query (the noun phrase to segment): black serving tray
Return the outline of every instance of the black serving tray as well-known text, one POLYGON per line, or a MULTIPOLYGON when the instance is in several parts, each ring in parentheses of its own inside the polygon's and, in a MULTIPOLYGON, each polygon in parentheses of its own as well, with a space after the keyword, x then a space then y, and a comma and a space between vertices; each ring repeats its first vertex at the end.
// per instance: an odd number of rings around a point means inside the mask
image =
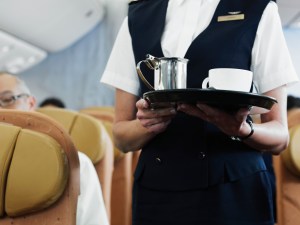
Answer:
POLYGON ((268 112, 277 101, 275 98, 267 96, 254 93, 243 92, 235 91, 222 90, 210 89, 205 89, 190 88, 186 89, 182 89, 162 90, 151 91, 144 93, 143 98, 147 100, 150 104, 152 108, 156 108, 160 107, 161 103, 172 102, 170 103, 183 102, 194 104, 197 102, 201 102, 215 107, 219 107, 225 110, 237 110, 243 107, 251 108, 251 114, 259 114, 268 112))

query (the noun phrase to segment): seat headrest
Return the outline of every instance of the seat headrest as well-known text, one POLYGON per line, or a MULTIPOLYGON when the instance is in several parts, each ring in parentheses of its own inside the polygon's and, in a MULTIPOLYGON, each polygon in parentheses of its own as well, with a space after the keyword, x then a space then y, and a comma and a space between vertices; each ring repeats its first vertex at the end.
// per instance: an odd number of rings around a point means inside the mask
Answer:
POLYGON ((99 112, 99 111, 103 112, 114 113, 115 111, 114 107, 112 106, 90 106, 92 107, 87 107, 80 110, 81 111, 87 111, 91 112, 92 111, 99 112))
MULTIPOLYGON (((80 112, 85 113, 94 117, 102 121, 106 128, 112 140, 113 140, 113 136, 112 129, 114 118, 114 108, 112 107, 107 106, 105 107, 92 107, 81 109, 80 112)), ((114 145, 114 159, 117 160, 123 157, 124 155, 125 154, 121 151, 114 145)))
POLYGON ((283 161, 285 165, 289 170, 289 171, 295 175, 300 177, 300 124, 294 126, 289 129, 290 136, 290 140, 289 144, 287 148, 282 154, 283 161))
POLYGON ((300 108, 292 108, 294 109, 290 109, 287 113, 288 122, 288 126, 289 128, 294 126, 298 124, 300 124, 300 108))
POLYGON ((66 155, 60 144, 49 135, 35 131, 21 128, 16 126, 5 124, 0 124, 0 141, 1 145, 0 158, 0 171, 1 175, 0 184, 0 215, 4 217, 5 213, 9 216, 14 217, 41 210, 55 203, 62 194, 65 189, 69 174, 68 160, 66 155))
POLYGON ((112 123, 113 123, 114 119, 114 108, 112 107, 108 107, 109 106, 105 107, 91 107, 82 109, 79 111, 90 115, 96 118, 104 121, 108 121, 112 123))
POLYGON ((91 160, 95 164, 101 160, 104 155, 108 145, 111 146, 111 139, 107 137, 107 132, 103 124, 99 121, 91 116, 71 110, 58 108, 38 108, 37 111, 51 117, 63 125, 67 131, 70 135, 77 149, 82 152, 86 154, 91 160))

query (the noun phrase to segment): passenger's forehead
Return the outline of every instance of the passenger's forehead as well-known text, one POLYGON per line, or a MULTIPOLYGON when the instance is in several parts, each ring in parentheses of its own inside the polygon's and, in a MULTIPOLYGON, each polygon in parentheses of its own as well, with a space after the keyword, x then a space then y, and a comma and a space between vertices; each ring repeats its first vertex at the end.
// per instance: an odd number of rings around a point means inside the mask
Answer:
POLYGON ((0 93, 7 92, 15 92, 17 84, 16 79, 14 77, 7 75, 0 75, 0 93))

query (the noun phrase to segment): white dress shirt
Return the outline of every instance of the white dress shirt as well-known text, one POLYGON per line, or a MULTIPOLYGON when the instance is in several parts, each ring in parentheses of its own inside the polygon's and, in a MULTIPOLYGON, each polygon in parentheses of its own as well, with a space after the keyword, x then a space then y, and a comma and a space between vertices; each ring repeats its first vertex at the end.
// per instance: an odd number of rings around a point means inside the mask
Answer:
POLYGON ((106 209, 104 203, 102 192, 98 177, 94 166, 90 159, 83 153, 79 152, 80 172, 80 195, 78 199, 76 221, 76 225, 109 225, 106 209))
MULTIPOLYGON (((264 93, 280 86, 298 81, 298 77, 293 66, 285 40, 279 15, 277 4, 271 1, 266 8, 262 16, 256 35, 254 45, 252 51, 252 62, 251 69, 253 72, 253 81, 259 93, 264 93)), ((219 1, 220 0, 169 0, 164 30, 161 41, 162 49, 165 57, 183 57, 192 41, 209 25, 219 1)), ((113 87, 118 88, 135 95, 139 94, 139 83, 138 76, 136 72, 136 64, 131 43, 131 39, 128 28, 128 18, 126 17, 120 29, 105 70, 100 81, 113 87)))

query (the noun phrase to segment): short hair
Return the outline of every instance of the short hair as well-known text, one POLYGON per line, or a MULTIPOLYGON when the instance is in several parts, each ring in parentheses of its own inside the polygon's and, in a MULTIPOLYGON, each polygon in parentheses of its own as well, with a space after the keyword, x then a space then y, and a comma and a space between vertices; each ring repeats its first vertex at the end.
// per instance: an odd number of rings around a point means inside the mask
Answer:
POLYGON ((39 106, 40 107, 48 106, 49 105, 55 106, 59 108, 64 108, 66 107, 63 101, 62 100, 55 97, 51 97, 47 98, 40 103, 39 106))
POLYGON ((288 95, 287 100, 287 110, 289 110, 293 108, 300 108, 300 99, 299 97, 291 96, 293 95, 288 95))

